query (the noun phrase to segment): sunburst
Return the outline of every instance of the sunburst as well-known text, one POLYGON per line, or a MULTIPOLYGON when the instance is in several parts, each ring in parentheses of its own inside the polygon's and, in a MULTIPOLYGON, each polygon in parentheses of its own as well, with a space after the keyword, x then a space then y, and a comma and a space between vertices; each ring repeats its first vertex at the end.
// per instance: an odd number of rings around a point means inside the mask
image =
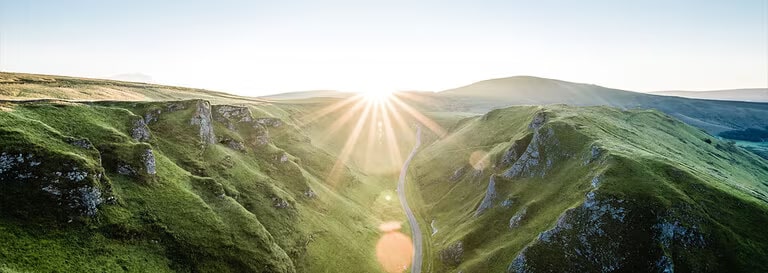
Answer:
POLYGON ((426 101, 417 94, 402 92, 396 92, 376 91, 359 93, 331 104, 316 111, 311 112, 300 119, 299 123, 303 126, 309 126, 317 123, 325 117, 332 117, 336 118, 330 124, 321 129, 322 135, 319 142, 336 141, 342 140, 343 144, 338 151, 337 158, 326 178, 330 185, 335 185, 354 154, 357 161, 353 162, 362 170, 374 172, 381 169, 396 170, 403 163, 402 146, 413 144, 409 142, 414 138, 416 125, 427 128, 438 137, 444 136, 446 132, 440 125, 420 112, 417 108, 409 105, 409 101, 426 101))

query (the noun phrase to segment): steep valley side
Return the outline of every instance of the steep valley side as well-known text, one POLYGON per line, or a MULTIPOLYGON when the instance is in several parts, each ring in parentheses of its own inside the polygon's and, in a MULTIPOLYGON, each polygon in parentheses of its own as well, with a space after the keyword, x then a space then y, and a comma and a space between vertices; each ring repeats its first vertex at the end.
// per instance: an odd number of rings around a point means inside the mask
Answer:
POLYGON ((768 236, 759 230, 768 223, 768 161, 660 112, 649 110, 622 110, 609 107, 521 106, 494 110, 482 116, 463 120, 446 136, 425 147, 413 162, 414 178, 423 206, 417 210, 424 223, 432 221, 439 231, 429 238, 432 251, 425 256, 433 266, 431 272, 601 272, 624 271, 657 272, 761 272, 767 270, 768 236))
POLYGON ((51 100, 30 102, 3 102, 0 115, 0 242, 0 272, 29 272, 328 272, 350 267, 355 272, 380 272, 381 268, 375 259, 374 246, 379 235, 377 228, 382 219, 404 219, 396 200, 384 201, 380 193, 394 188, 395 177, 370 177, 346 166, 333 182, 326 179, 337 157, 314 146, 305 132, 294 124, 292 113, 298 109, 267 104, 251 105, 212 105, 206 100, 155 102, 111 102, 79 103, 51 100))

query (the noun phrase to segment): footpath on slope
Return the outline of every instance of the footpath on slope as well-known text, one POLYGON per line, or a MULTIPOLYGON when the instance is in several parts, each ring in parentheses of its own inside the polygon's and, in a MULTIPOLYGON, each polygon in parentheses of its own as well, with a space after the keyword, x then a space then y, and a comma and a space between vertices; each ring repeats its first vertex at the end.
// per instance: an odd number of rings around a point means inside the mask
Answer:
POLYGON ((416 142, 409 156, 403 164, 400 174, 397 189, 398 195, 402 206, 405 211, 411 228, 411 232, 413 241, 414 255, 412 260, 411 273, 420 273, 422 264, 422 236, 420 228, 414 214, 410 208, 406 199, 405 188, 405 179, 408 168, 411 161, 417 152, 421 142, 421 128, 417 126, 417 135, 416 142))

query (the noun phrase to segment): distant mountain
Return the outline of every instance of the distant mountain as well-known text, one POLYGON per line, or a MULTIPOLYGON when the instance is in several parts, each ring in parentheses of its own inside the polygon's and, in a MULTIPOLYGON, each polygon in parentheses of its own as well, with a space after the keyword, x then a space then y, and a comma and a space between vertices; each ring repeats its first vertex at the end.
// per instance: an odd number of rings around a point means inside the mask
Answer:
POLYGON ((718 90, 710 91, 663 91, 651 92, 652 94, 661 95, 704 99, 721 100, 740 101, 763 102, 768 102, 768 88, 748 88, 746 89, 718 90))
POLYGON ((580 106, 592 106, 605 105, 628 109, 656 109, 678 118, 690 124, 703 129, 712 134, 733 130, 743 130, 749 128, 761 128, 768 123, 768 103, 706 100, 656 95, 602 87, 601 86, 526 76, 518 76, 483 81, 457 88, 431 94, 424 93, 436 102, 432 106, 443 111, 455 111, 483 113, 493 109, 517 105, 532 105, 565 104, 580 106))

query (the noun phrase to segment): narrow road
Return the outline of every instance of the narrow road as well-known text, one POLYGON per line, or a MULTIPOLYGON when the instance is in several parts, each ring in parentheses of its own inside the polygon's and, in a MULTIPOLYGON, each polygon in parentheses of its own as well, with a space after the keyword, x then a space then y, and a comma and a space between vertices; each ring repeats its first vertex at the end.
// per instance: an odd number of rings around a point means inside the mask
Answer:
POLYGON ((405 188, 405 179, 408 168, 411 161, 417 152, 421 142, 421 128, 417 126, 417 137, 416 142, 409 156, 404 163, 399 178, 399 182, 397 188, 398 195, 402 206, 405 211, 411 228, 411 232, 413 241, 414 255, 412 260, 411 273, 420 273, 422 264, 422 243, 423 241, 421 231, 418 223, 411 209, 410 208, 406 199, 405 188))

